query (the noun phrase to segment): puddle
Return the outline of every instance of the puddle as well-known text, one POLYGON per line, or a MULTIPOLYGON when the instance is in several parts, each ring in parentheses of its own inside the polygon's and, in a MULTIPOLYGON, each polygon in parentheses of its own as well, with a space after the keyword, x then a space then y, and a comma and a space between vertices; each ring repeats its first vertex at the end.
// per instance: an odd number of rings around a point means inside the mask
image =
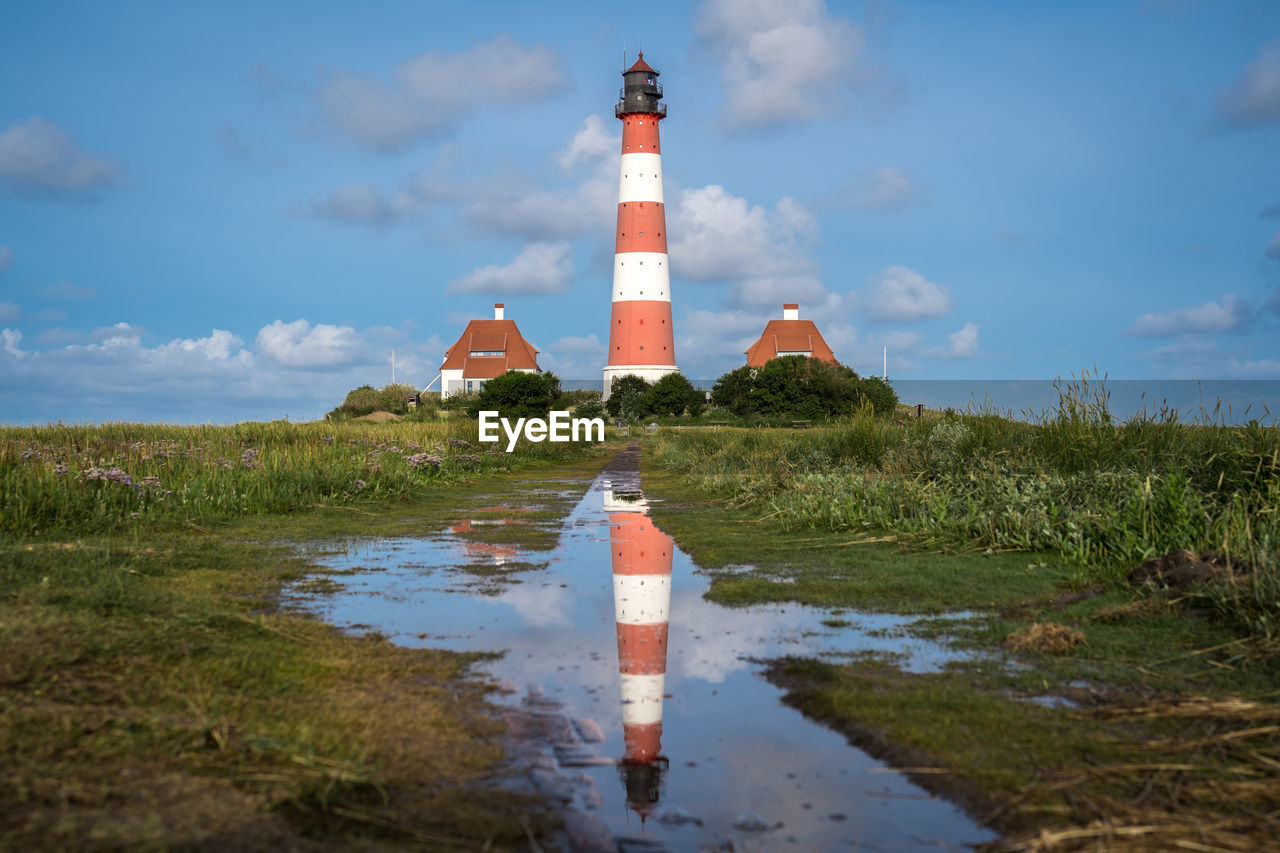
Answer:
MULTIPOLYGON (((544 715, 565 730, 554 742, 563 798, 600 819, 627 849, 842 850, 953 849, 995 837, 968 817, 780 702, 780 691, 760 677, 756 661, 787 655, 834 657, 884 655, 905 671, 934 672, 960 656, 943 643, 909 636, 910 617, 844 611, 833 621, 831 611, 788 604, 729 609, 703 600, 707 582, 648 516, 632 453, 623 453, 606 469, 564 520, 555 549, 532 551, 509 543, 487 547, 456 535, 325 544, 316 561, 339 571, 319 590, 297 586, 293 601, 332 623, 353 630, 377 630, 398 644, 470 651, 507 650, 483 666, 512 690, 505 702, 544 715)), ((453 529, 463 531, 519 520, 519 506, 469 510, 453 529)))

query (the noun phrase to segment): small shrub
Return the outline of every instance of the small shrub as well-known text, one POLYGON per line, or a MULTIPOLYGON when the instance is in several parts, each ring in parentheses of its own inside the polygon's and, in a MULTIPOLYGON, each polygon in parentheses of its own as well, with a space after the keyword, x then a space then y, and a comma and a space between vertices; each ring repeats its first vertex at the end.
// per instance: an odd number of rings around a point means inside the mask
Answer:
POLYGON ((630 374, 613 379, 610 396, 606 404, 609 415, 627 421, 633 421, 648 414, 648 396, 651 385, 639 376, 630 374))
POLYGON ((559 379, 552 373, 530 373, 512 370, 486 382, 476 398, 468 408, 469 415, 476 416, 481 410, 497 410, 502 417, 511 418, 545 417, 557 403, 561 395, 559 379))

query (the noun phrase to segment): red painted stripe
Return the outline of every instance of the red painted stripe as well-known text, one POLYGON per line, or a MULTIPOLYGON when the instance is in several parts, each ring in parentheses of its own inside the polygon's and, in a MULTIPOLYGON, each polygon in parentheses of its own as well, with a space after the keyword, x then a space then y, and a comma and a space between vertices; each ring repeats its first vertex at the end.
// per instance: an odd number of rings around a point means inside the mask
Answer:
POLYGON ((615 253, 642 252, 667 253, 667 245, 664 204, 657 202, 633 202, 619 204, 615 245, 615 253))
POLYGON ((661 755, 662 722, 657 723, 624 725, 625 760, 629 761, 646 762, 658 759, 661 755))
POLYGON ((632 625, 618 624, 617 633, 619 664, 619 672, 624 675, 652 675, 665 673, 668 637, 668 623, 658 623, 649 625, 632 625))
POLYGON ((624 575, 671 575, 673 543, 671 538, 656 527, 644 513, 611 513, 609 517, 610 525, 611 560, 613 573, 624 575))
POLYGON ((675 366, 674 345, 670 302, 638 300, 612 303, 608 365, 650 365, 675 366))
POLYGON ((660 147, 659 125, 658 121, 647 115, 634 115, 622 118, 623 126, 622 153, 650 153, 661 154, 660 147))

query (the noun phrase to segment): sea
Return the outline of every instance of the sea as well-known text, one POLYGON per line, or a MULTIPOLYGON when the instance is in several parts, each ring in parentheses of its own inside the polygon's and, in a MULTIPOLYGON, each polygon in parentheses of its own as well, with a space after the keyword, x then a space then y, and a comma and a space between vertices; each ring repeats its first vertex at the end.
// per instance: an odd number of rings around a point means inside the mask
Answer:
MULTIPOLYGON (((1032 422, 1054 417, 1062 402, 1060 392, 1069 391, 1086 402, 1104 401, 1111 417, 1122 422, 1138 417, 1177 417, 1179 422, 1242 425, 1255 420, 1266 426, 1280 426, 1280 380, 1166 380, 1089 378, 1083 384, 1079 380, 1003 379, 947 380, 910 379, 890 380, 902 403, 912 405, 922 404, 929 409, 995 413, 1032 422)), ((601 388, 601 380, 566 380, 561 385, 567 390, 601 388)), ((698 389, 711 390, 715 379, 691 380, 698 389)))

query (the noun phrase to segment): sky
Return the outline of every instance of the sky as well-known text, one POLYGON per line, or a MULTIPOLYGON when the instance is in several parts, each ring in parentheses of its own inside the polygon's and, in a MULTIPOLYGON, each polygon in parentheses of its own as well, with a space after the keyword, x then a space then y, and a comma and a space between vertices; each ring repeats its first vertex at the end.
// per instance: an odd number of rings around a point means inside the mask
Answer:
POLYGON ((497 300, 540 352, 539 364, 567 380, 600 378, 606 351, 620 148, 615 105, 623 69, 641 48, 664 84, 663 152, 677 363, 688 377, 709 380, 744 363, 743 352, 788 301, 816 322, 841 362, 876 375, 886 346, 890 379, 1047 379, 1087 369, 1126 379, 1280 379, 1280 3, 1143 0, 1062 4, 704 0, 693 3, 6 3, 0 17, 0 422, 143 420, 186 422, 318 417, 354 386, 396 379, 425 387, 469 319, 489 317, 497 300))

